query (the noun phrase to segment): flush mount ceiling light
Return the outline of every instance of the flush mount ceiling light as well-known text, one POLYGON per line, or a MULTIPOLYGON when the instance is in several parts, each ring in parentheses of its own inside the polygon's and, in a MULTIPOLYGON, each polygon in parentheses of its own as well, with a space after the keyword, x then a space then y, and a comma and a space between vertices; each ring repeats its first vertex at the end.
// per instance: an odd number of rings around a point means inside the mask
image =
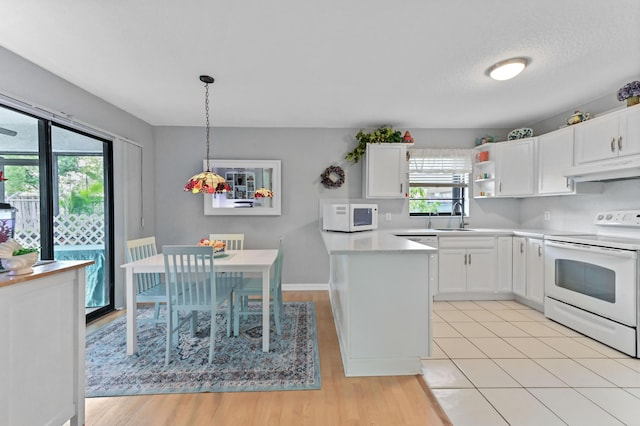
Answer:
POLYGON ((211 172, 210 165, 210 131, 209 108, 209 93, 208 86, 214 82, 214 78, 206 75, 202 75, 198 78, 205 84, 205 102, 206 124, 206 170, 196 175, 192 176, 184 187, 184 190, 195 194, 200 193, 206 193, 210 194, 227 192, 230 188, 225 179, 221 176, 215 173, 211 172))
POLYGON ((487 70, 487 74, 492 78, 499 81, 506 80, 510 79, 518 75, 527 66, 529 61, 525 58, 512 58, 507 60, 500 62, 492 66, 487 70))

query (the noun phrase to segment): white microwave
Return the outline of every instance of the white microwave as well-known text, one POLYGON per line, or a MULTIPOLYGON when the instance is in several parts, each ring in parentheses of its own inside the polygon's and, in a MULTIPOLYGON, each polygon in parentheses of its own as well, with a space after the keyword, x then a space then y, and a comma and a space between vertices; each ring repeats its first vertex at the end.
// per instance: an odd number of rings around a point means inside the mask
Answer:
POLYGON ((323 230, 330 231, 349 232, 353 232, 377 229, 378 221, 378 204, 357 204, 343 203, 341 204, 327 204, 323 206, 323 230))

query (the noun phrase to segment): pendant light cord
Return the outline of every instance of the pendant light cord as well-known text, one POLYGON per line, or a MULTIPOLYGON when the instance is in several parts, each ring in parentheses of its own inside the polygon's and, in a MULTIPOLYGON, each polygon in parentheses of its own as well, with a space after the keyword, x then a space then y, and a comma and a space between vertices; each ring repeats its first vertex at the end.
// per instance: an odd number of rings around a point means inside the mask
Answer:
POLYGON ((210 169, 210 125, 209 102, 209 87, 208 89, 209 84, 205 82, 205 101, 206 123, 206 150, 207 170, 209 173, 210 169))

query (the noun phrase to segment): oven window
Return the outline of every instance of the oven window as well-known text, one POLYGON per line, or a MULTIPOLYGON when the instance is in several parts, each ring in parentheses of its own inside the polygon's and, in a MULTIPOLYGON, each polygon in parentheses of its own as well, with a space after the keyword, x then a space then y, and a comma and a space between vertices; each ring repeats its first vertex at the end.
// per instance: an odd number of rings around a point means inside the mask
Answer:
POLYGON ((610 269, 588 263, 578 261, 563 259, 556 259, 556 273, 556 286, 611 303, 615 303, 615 271, 610 269))

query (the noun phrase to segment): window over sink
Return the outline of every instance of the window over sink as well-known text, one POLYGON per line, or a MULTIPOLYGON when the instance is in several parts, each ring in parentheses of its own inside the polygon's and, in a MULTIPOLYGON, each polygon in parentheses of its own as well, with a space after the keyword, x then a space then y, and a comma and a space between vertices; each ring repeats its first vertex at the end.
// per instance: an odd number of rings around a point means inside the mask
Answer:
POLYGON ((409 164, 409 210, 410 216, 453 216, 466 215, 468 211, 468 188, 469 176, 472 171, 471 150, 467 149, 410 149, 411 156, 409 164), (454 209, 458 204, 463 207, 454 209))

